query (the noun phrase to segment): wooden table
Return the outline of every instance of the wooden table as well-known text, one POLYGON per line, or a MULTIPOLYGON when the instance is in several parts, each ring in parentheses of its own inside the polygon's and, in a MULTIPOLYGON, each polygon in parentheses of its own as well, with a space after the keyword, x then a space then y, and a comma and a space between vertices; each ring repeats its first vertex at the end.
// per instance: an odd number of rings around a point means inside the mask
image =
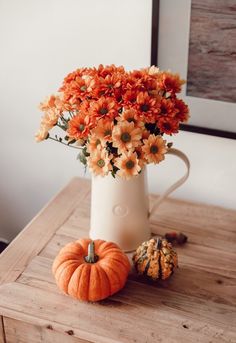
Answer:
POLYGON ((236 211, 171 199, 167 200, 151 218, 152 229, 161 235, 170 230, 182 231, 189 236, 189 242, 185 245, 177 248, 180 268, 167 282, 148 283, 132 272, 124 289, 117 294, 99 303, 82 303, 62 294, 57 288, 51 273, 52 262, 59 249, 67 243, 79 238, 88 236, 90 195, 90 182, 83 179, 75 178, 48 204, 18 236, 0 257, 0 342, 14 343, 21 342, 27 343, 94 342, 98 343, 139 342, 182 342, 236 342, 236 247, 235 243, 236 211))

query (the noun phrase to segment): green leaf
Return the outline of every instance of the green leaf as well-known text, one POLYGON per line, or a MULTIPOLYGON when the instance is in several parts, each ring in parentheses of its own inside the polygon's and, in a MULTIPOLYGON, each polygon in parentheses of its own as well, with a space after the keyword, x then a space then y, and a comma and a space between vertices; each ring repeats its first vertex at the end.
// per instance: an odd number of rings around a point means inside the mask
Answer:
POLYGON ((81 152, 80 154, 79 152, 78 158, 80 161, 80 162, 86 166, 87 164, 87 160, 84 154, 81 152))

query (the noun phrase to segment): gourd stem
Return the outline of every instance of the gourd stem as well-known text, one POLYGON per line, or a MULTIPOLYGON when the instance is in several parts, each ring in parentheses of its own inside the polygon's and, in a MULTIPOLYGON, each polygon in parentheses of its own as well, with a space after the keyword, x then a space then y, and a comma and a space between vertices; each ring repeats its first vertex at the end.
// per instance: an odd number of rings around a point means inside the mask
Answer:
POLYGON ((85 257, 85 261, 89 263, 94 263, 98 260, 98 256, 95 253, 95 246, 94 241, 91 241, 88 246, 88 256, 85 257))

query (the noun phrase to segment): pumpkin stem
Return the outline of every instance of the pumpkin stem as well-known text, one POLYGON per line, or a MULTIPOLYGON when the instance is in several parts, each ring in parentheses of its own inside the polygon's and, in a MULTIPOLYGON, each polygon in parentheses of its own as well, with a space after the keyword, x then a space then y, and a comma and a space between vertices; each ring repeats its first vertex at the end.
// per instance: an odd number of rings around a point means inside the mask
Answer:
POLYGON ((88 263, 93 263, 97 262, 98 258, 98 257, 95 253, 95 246, 94 241, 93 241, 89 243, 88 248, 88 254, 85 258, 85 261, 88 263))

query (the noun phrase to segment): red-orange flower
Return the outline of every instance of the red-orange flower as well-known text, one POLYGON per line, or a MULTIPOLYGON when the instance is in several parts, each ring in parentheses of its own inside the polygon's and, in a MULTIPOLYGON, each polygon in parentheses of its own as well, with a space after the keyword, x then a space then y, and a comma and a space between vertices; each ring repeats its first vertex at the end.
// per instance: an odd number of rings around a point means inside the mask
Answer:
POLYGON ((175 117, 176 119, 182 122, 186 122, 189 118, 189 109, 187 105, 180 99, 175 99, 175 108, 176 112, 175 117))
POLYGON ((179 121, 173 118, 166 117, 168 118, 162 118, 158 121, 157 125, 162 133, 165 133, 169 135, 173 134, 178 132, 179 125, 179 121))
POLYGON ((177 111, 175 107, 175 103, 170 99, 162 98, 160 102, 160 111, 159 116, 162 117, 174 117, 177 111))
POLYGON ((130 107, 128 106, 132 106, 136 103, 137 97, 139 93, 140 92, 136 89, 128 89, 122 96, 123 103, 124 105, 130 107))
POLYGON ((118 105, 114 99, 115 98, 107 97, 101 97, 99 100, 95 101, 92 102, 90 108, 90 116, 98 118, 109 118, 114 119, 115 117, 118 113, 118 105))
POLYGON ((164 72, 159 75, 161 75, 160 79, 159 84, 160 87, 167 92, 172 93, 179 93, 181 90, 182 85, 186 82, 185 81, 179 78, 181 77, 177 74, 173 74, 169 72, 164 72))
POLYGON ((67 133, 69 137, 76 140, 85 139, 87 138, 90 131, 90 123, 89 118, 88 116, 83 114, 84 113, 80 113, 72 118, 69 122, 68 125, 67 133))
POLYGON ((160 105, 157 100, 157 99, 150 96, 149 96, 147 92, 140 92, 137 97, 137 101, 136 108, 140 114, 141 114, 144 121, 148 123, 153 123, 156 121, 156 117, 157 115, 160 111, 160 105))
POLYGON ((97 74, 100 76, 104 78, 105 77, 108 75, 113 75, 115 73, 125 74, 125 70, 123 66, 116 67, 114 64, 110 65, 104 66, 101 64, 100 64, 97 69, 97 74))

